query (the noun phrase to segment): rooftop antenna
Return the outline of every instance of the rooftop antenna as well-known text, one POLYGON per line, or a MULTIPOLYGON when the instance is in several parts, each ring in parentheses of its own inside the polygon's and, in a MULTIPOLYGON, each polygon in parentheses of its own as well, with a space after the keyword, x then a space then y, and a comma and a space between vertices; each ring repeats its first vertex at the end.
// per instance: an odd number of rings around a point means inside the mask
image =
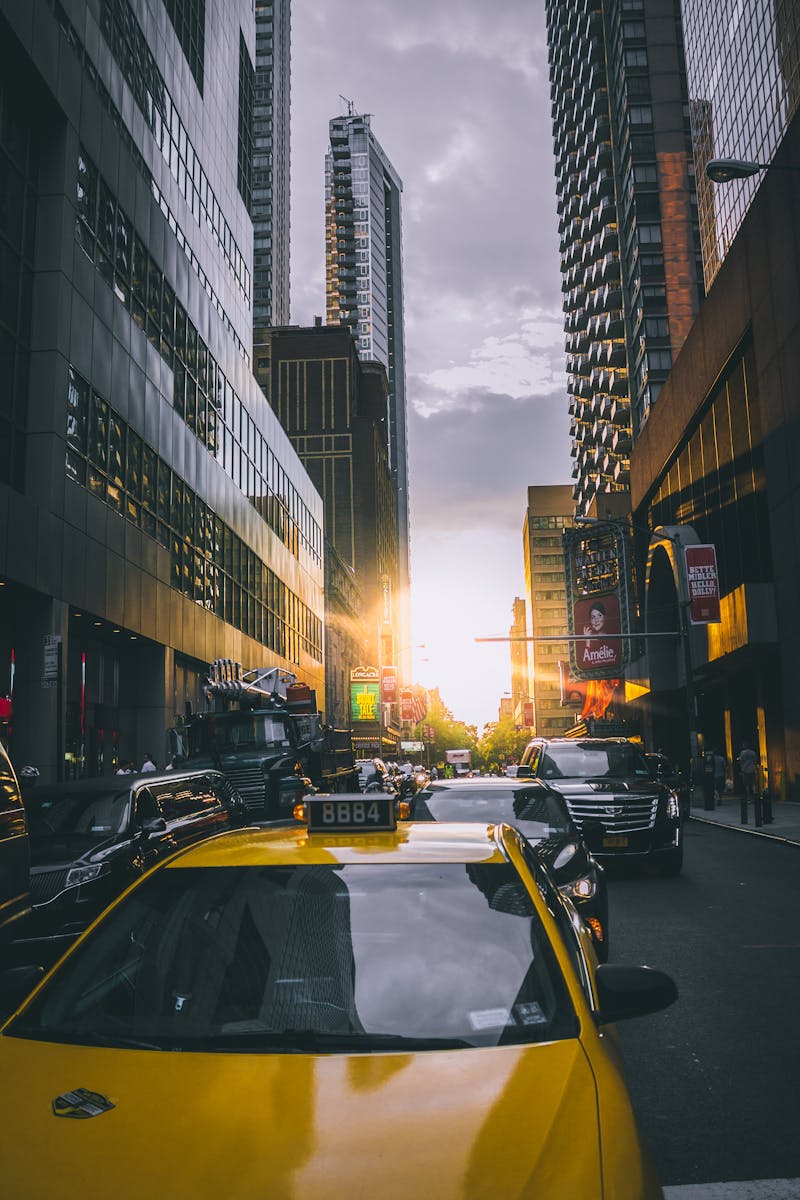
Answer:
POLYGON ((347 115, 352 117, 355 113, 355 109, 354 102, 341 94, 338 95, 340 99, 346 107, 347 111, 347 115))

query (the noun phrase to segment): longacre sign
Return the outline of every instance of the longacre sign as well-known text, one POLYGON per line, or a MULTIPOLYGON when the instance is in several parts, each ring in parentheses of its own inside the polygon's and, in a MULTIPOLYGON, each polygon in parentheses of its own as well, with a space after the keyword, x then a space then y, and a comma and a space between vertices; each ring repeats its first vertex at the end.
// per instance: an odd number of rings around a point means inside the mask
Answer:
POLYGON ((719 581, 715 549, 712 543, 684 547, 690 619, 692 624, 702 624, 715 623, 721 621, 719 581))

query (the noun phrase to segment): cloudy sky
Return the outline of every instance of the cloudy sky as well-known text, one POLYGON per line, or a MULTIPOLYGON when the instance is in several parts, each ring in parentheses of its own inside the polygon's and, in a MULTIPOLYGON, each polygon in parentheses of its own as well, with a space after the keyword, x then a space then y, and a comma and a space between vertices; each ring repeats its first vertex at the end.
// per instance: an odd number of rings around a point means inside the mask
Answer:
POLYGON ((415 682, 438 688, 456 718, 479 726, 496 719, 499 699, 511 687, 508 645, 476 645, 475 636, 508 634, 514 597, 524 595, 522 529, 528 484, 570 483, 561 301, 543 6, 526 0, 504 0, 492 7, 483 0, 292 0, 292 322, 307 325, 324 312, 324 164, 329 118, 345 111, 340 95, 354 101, 355 110, 372 114, 372 129, 403 180, 403 232, 411 524, 412 615, 415 650, 415 682))

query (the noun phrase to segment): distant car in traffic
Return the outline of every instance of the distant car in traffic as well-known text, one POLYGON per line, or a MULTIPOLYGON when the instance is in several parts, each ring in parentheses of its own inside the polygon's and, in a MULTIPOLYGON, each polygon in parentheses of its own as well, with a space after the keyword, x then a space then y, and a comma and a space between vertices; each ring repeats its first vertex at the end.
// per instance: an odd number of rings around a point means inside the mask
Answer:
POLYGON ((545 781, 563 796, 572 817, 593 854, 602 861, 652 862, 666 875, 680 874, 683 862, 683 825, 678 798, 671 789, 654 777, 639 745, 626 738, 571 738, 532 739, 523 754, 516 779, 531 778, 545 781))
POLYGON ((0 1125, 3 1193, 14 1200, 36 1200, 53 1193, 54 1163, 89 1198, 224 1196, 228 1200, 292 1194, 322 1200, 356 1196, 497 1198, 580 1197, 656 1200, 663 1195, 635 1121, 613 1022, 663 1009, 678 996, 672 979, 649 967, 597 964, 588 932, 522 835, 509 825, 396 823, 395 796, 359 793, 309 797, 306 824, 230 832, 169 857, 114 903, 25 1000, 31 976, 1 980, 6 993, 16 984, 18 1008, 0 1029, 0 1073, 14 1088, 0 1125))
POLYGON ((588 849, 560 794, 542 782, 498 778, 482 780, 482 786, 454 781, 431 783, 412 801, 412 818, 416 821, 433 820, 441 822, 465 821, 483 823, 504 822, 514 826, 524 834, 564 895, 568 896, 590 929, 599 962, 607 961, 609 952, 608 899, 604 870, 588 849))
POLYGON ((27 797, 31 852, 32 915, 25 936, 34 939, 53 939, 56 951, 71 940, 134 880, 157 862, 185 846, 243 822, 247 813, 243 802, 222 773, 215 771, 171 771, 138 775, 123 775, 38 786, 27 797))
POLYGON ((691 792, 689 783, 686 776, 677 768, 668 756, 660 752, 644 753, 645 760, 650 767, 654 778, 671 789, 678 797, 681 815, 684 820, 689 819, 691 808, 691 792))

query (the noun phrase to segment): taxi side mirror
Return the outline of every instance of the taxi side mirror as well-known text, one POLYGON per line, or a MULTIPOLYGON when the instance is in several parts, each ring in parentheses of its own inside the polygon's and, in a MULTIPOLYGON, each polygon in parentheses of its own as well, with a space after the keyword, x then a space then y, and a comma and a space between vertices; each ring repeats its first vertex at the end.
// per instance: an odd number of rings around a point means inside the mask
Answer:
POLYGON ((528 765, 523 766, 519 766, 516 773, 516 778, 533 778, 533 769, 528 765))
POLYGON ((162 816, 148 817, 142 822, 141 829, 141 835, 145 838, 155 834, 161 834, 167 832, 167 824, 165 820, 162 816))
POLYGON ((617 964, 600 964, 595 975, 599 1006, 596 1016, 597 1023, 601 1025, 632 1017, 645 1015, 665 1009, 678 999, 678 989, 671 977, 659 970, 645 966, 628 966, 617 964))

